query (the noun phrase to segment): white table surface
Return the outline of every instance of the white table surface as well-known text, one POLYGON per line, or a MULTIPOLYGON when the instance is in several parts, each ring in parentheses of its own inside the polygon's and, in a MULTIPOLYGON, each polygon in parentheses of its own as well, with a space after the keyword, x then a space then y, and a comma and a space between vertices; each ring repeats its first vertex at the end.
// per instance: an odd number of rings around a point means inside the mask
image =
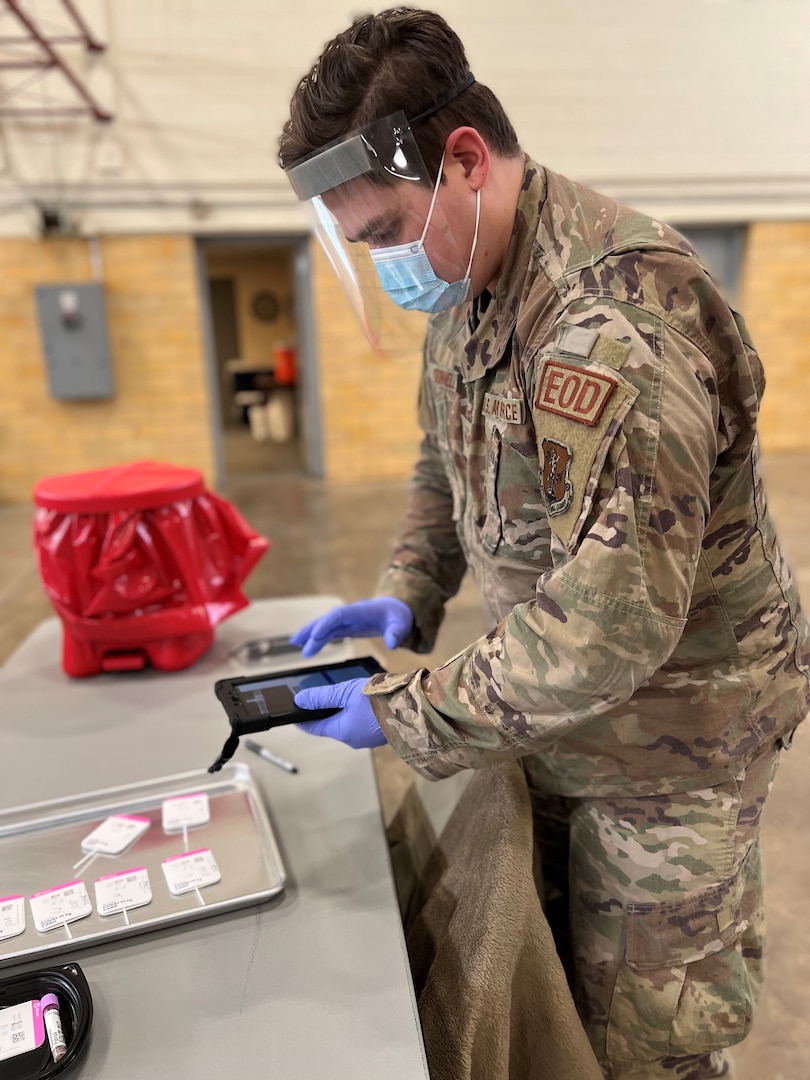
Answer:
MULTIPOLYGON (((262 905, 1 970, 0 978, 56 963, 78 961, 89 981, 95 1009, 89 1050, 74 1073, 88 1080, 232 1080, 419 1080, 428 1074, 370 754, 288 727, 258 736, 268 747, 299 765, 299 774, 288 774, 241 747, 233 760, 247 762, 264 796, 289 880, 283 895, 262 905)), ((71 679, 60 669, 61 625, 56 618, 42 623, 0 670, 0 805, 2 809, 209 767, 230 729, 212 686, 222 676, 292 666, 287 657, 262 666, 236 664, 228 652, 248 638, 291 632, 341 601, 335 596, 259 600, 218 628, 212 649, 190 669, 173 674, 151 671, 71 679)), ((320 657, 345 660, 355 653, 352 645, 332 645, 320 657)))

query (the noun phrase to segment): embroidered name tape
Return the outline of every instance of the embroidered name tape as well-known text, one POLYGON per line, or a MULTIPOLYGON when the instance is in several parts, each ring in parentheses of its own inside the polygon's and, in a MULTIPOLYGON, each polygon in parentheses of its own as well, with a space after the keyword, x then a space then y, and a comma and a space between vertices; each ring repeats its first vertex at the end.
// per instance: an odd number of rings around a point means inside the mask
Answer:
POLYGON ((535 408, 545 410, 589 426, 596 426, 604 408, 619 383, 614 379, 591 370, 574 367, 549 358, 545 363, 534 404, 535 408))
POLYGON ((522 398, 503 397, 488 393, 484 397, 482 410, 483 414, 505 422, 519 424, 523 423, 524 417, 523 409, 524 403, 522 398))

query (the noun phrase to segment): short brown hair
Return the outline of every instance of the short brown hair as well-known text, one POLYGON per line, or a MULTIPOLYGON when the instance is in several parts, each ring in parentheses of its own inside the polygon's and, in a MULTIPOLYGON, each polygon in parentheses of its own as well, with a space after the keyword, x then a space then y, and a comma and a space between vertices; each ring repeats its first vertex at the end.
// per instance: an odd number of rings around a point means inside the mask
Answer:
MULTIPOLYGON (((401 110, 409 120, 430 109, 461 85, 470 71, 460 38, 437 13, 402 6, 357 18, 349 28, 327 43, 311 71, 301 80, 291 100, 290 115, 279 141, 279 161, 283 169, 290 168, 320 148, 338 140, 351 131, 401 110)), ((458 126, 474 126, 492 151, 509 158, 521 153, 514 129, 495 95, 485 85, 475 82, 447 104, 414 125, 413 133, 431 177, 436 177, 447 137, 458 126)))

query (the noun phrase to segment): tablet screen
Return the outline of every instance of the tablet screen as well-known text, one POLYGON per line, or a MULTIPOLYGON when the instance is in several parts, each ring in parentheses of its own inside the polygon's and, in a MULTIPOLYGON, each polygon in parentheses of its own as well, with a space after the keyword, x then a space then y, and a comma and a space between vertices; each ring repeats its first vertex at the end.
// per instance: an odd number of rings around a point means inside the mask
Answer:
POLYGON ((238 694, 250 718, 258 718, 264 716, 277 716, 294 709, 293 698, 299 690, 314 686, 332 685, 337 683, 359 678, 368 679, 371 674, 361 663, 333 669, 324 669, 309 672, 305 670, 285 677, 265 677, 238 685, 233 688, 238 694))

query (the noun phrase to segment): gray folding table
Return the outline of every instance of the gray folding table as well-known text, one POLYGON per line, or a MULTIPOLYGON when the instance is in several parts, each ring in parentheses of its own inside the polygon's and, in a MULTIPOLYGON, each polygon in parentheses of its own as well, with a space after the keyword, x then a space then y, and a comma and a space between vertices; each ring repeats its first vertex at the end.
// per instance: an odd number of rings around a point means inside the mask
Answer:
MULTIPOLYGON (((90 1046, 78 1072, 86 1080, 152 1080, 156 1077, 265 1080, 414 1080, 428 1075, 370 753, 285 727, 263 737, 268 747, 299 765, 299 774, 289 774, 241 748, 234 759, 246 763, 258 784, 278 842, 288 878, 284 893, 266 903, 48 958, 47 964, 78 961, 90 982, 95 1011, 90 1046)), ((338 603, 338 597, 298 597, 258 601, 219 627, 213 648, 189 670, 171 674, 152 671, 69 679, 60 667, 61 626, 55 618, 42 623, 0 670, 0 810, 208 767, 228 732, 226 717, 212 690, 216 678, 260 669, 235 663, 228 654, 245 639, 290 632, 338 603)), ((330 659, 348 659, 355 650, 349 644, 330 646, 330 659)), ((45 965, 42 961, 0 969, 0 978, 45 965)), ((0 866, 0 896, 12 890, 0 866)))

